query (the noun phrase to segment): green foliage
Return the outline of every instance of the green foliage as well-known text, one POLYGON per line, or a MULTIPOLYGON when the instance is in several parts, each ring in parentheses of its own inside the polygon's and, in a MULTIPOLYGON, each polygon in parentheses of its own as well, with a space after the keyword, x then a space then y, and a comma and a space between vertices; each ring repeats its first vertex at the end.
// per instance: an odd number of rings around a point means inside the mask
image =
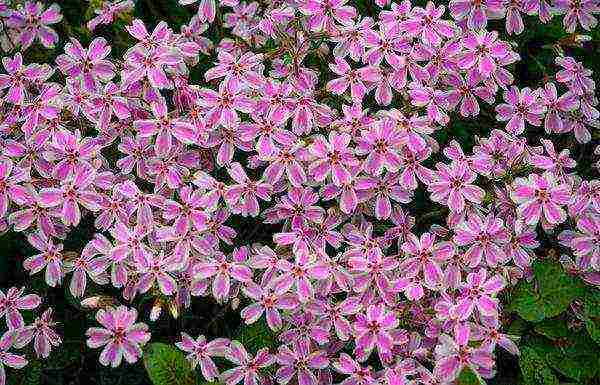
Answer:
POLYGON ((31 360, 25 370, 16 370, 8 369, 7 381, 6 385, 41 385, 41 379, 42 367, 40 361, 36 360, 31 360))
POLYGON ((509 305, 509 310, 516 311, 523 319, 534 322, 540 321, 546 318, 557 316, 565 310, 572 301, 582 296, 585 291, 583 283, 579 280, 566 274, 560 265, 549 261, 543 261, 534 264, 533 269, 536 280, 532 282, 523 281, 518 284, 512 295, 511 301, 509 305))
POLYGON ((162 343, 152 343, 147 346, 144 352, 144 365, 149 377, 154 385, 194 385, 200 383, 199 379, 182 352, 170 345, 162 343))
POLYGON ((543 358, 533 348, 525 346, 521 348, 521 358, 519 363, 523 377, 523 381, 525 385, 558 385, 558 380, 550 368, 546 364, 543 358))
POLYGON ((467 368, 463 369, 457 380, 457 385, 485 385, 485 383, 481 377, 475 372, 471 369, 467 367, 467 368))
POLYGON ((254 354, 262 348, 269 348, 270 351, 274 351, 277 346, 276 335, 271 330, 262 318, 260 320, 250 325, 242 324, 239 329, 234 339, 238 340, 250 353, 254 354))

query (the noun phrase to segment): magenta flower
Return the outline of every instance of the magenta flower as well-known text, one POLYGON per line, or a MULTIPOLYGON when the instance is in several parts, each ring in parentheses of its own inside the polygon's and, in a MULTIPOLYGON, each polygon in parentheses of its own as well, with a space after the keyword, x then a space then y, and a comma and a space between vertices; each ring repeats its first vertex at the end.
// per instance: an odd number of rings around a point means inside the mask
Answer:
POLYGON ((97 16, 88 21, 87 26, 90 31, 94 31, 97 26, 105 24, 111 24, 116 19, 119 14, 132 10, 134 8, 134 4, 132 0, 125 0, 119 1, 113 3, 109 2, 103 3, 101 7, 94 10, 94 12, 97 16))
POLYGON ((242 309, 240 313, 241 317, 245 320, 246 324, 251 324, 257 321, 264 313, 266 318, 267 324, 271 330, 276 331, 280 329, 284 325, 280 311, 283 310, 293 310, 297 308, 300 303, 295 295, 290 294, 278 295, 269 288, 264 288, 263 285, 259 285, 249 282, 242 289, 245 295, 256 302, 249 305, 242 309))
POLYGON ((7 26, 19 30, 19 41, 23 49, 27 49, 34 41, 37 38, 44 47, 52 49, 59 39, 58 34, 48 26, 57 23, 62 20, 62 15, 60 12, 60 8, 57 4, 53 4, 44 11, 43 4, 39 2, 27 1, 22 9, 12 12, 8 20, 7 26))
POLYGON ((282 295, 288 292, 291 288, 295 286, 297 296, 300 301, 305 303, 314 297, 314 288, 311 280, 322 280, 328 277, 329 273, 329 266, 322 261, 316 259, 313 255, 303 252, 297 252, 293 263, 284 259, 280 259, 277 265, 277 269, 282 273, 274 280, 272 285, 275 294, 282 295))
POLYGON ((81 212, 79 204, 92 211, 97 211, 100 209, 101 195, 97 193, 93 187, 94 180, 96 173, 92 170, 86 168, 80 167, 74 173, 72 177, 65 179, 60 187, 56 188, 45 188, 40 191, 40 204, 45 207, 55 207, 60 206, 61 219, 66 226, 76 226, 81 221, 81 212))
POLYGON ((86 332, 88 348, 98 348, 104 346, 99 358, 99 361, 102 365, 116 367, 120 365, 123 358, 129 363, 135 363, 142 355, 141 346, 145 345, 150 339, 151 335, 148 331, 148 326, 144 323, 135 323, 138 315, 136 309, 129 309, 123 305, 116 308, 101 309, 97 312, 96 319, 103 327, 99 328, 97 327, 89 328, 86 332))
POLYGON ((285 219, 291 218, 292 224, 301 225, 301 226, 312 222, 318 223, 322 222, 325 212, 323 208, 317 205, 320 196, 310 188, 290 188, 288 193, 280 199, 282 201, 273 208, 278 211, 280 218, 285 219))
POLYGON ((595 87, 595 81, 591 78, 592 74, 592 71, 584 67, 582 63, 577 61, 571 57, 568 56, 564 57, 557 57, 555 60, 556 64, 562 68, 555 75, 557 81, 561 83, 565 83, 573 93, 580 96, 594 91, 595 87))
POLYGON ((329 64, 329 68, 340 77, 329 81, 326 86, 327 90, 337 95, 342 95, 350 87, 350 94, 354 103, 361 103, 364 97, 367 93, 368 89, 365 83, 373 83, 378 81, 381 75, 379 69, 373 66, 368 66, 357 69, 352 69, 348 63, 344 59, 336 57, 335 59, 335 64, 329 64))
POLYGON ((579 106, 579 102, 576 96, 572 92, 568 91, 559 97, 558 98, 556 87, 554 83, 550 82, 545 84, 543 89, 540 89, 539 95, 545 106, 546 110, 544 125, 546 132, 550 133, 552 132, 559 133, 563 132, 563 114, 573 111, 579 106))
POLYGON ((348 0, 307 0, 300 3, 299 10, 304 14, 309 16, 307 24, 311 30, 329 32, 337 30, 337 23, 344 25, 351 25, 356 15, 356 10, 353 6, 345 5, 348 0))
POLYGON ((453 311, 459 320, 467 320, 476 308, 482 316, 497 316, 498 312, 498 301, 495 297, 505 286, 504 279, 498 275, 488 278, 487 271, 482 268, 477 271, 468 274, 465 282, 462 286, 461 296, 456 306, 453 311))
POLYGON ((196 135, 194 126, 184 120, 171 118, 166 114, 168 113, 165 101, 161 99, 160 101, 152 104, 152 109, 155 119, 153 120, 136 120, 133 127, 139 130, 140 137, 146 137, 150 138, 156 136, 154 148, 157 156, 163 156, 169 153, 173 146, 173 136, 182 143, 191 144, 195 143, 196 139, 196 135))
POLYGON ((395 288, 399 289, 403 286, 402 281, 406 281, 406 287, 401 289, 406 292, 407 297, 412 300, 418 300, 424 295, 423 286, 418 280, 413 280, 412 278, 418 277, 422 271, 424 282, 424 286, 431 290, 434 290, 442 285, 443 273, 441 265, 450 259, 454 255, 455 251, 454 245, 450 242, 440 242, 436 243, 436 234, 424 233, 418 238, 411 233, 407 235, 407 240, 401 247, 402 251, 409 256, 400 265, 400 269, 403 277, 396 283, 395 288))
POLYGON ((255 182, 250 180, 243 168, 238 162, 231 164, 227 170, 232 179, 238 183, 229 186, 226 190, 224 197, 227 202, 233 209, 237 211, 243 216, 250 216, 254 217, 258 216, 260 208, 258 202, 258 197, 264 201, 269 201, 272 189, 270 184, 262 182, 255 182))
POLYGON ((597 2, 590 0, 577 1, 575 0, 556 0, 554 3, 554 10, 559 14, 565 14, 563 20, 563 24, 567 32, 574 33, 578 23, 584 30, 589 31, 597 25, 597 20, 594 14, 600 12, 600 7, 597 2))
POLYGON ((391 119, 383 119, 378 123, 372 124, 369 129, 363 131, 361 138, 358 139, 357 154, 368 154, 365 163, 365 170, 373 175, 380 175, 385 169, 390 172, 397 172, 400 166, 401 160, 398 154, 398 149, 403 142, 403 135, 395 126, 391 119))
POLYGON ((517 178, 514 183, 514 189, 511 193, 511 197, 518 205, 518 211, 527 224, 534 225, 541 219, 551 225, 555 225, 566 221, 566 212, 561 206, 571 203, 571 191, 569 186, 556 180, 554 176, 548 172, 541 175, 537 174, 531 174, 527 179, 523 178, 517 178))
POLYGON ((544 104, 539 101, 536 93, 527 87, 520 91, 517 87, 513 86, 504 93, 504 99, 507 103, 496 105, 497 120, 502 121, 508 121, 506 128, 511 134, 518 135, 524 132, 526 121, 535 126, 540 126, 545 109, 544 104))
POLYGON ((218 253, 212 258, 207 258, 206 262, 200 262, 195 265, 194 270, 194 276, 198 279, 204 279, 213 277, 212 288, 212 293, 217 301, 222 302, 228 298, 231 288, 231 279, 233 278, 235 281, 247 283, 252 280, 252 270, 242 262, 245 262, 241 259, 247 251, 244 249, 239 249, 235 251, 233 256, 234 260, 230 261, 223 253, 218 253))
POLYGON ((480 75, 484 78, 489 78, 495 72, 498 65, 497 61, 507 56, 509 52, 509 47, 507 43, 498 40, 498 34, 496 31, 488 32, 483 31, 478 33, 468 33, 462 39, 464 50, 458 62, 458 66, 462 69, 467 70, 477 70, 480 75))
POLYGON ((461 213, 465 208, 465 202, 468 201, 477 204, 481 203, 485 195, 485 191, 472 183, 476 178, 476 174, 464 165, 453 162, 450 166, 439 163, 436 166, 438 170, 435 175, 435 181, 430 184, 428 189, 431 193, 431 200, 445 204, 454 212, 461 213))
POLYGON ((358 165, 358 160, 354 157, 353 150, 349 146, 352 137, 346 133, 337 133, 333 131, 329 133, 328 140, 321 135, 317 136, 309 148, 311 155, 316 159, 310 164, 309 169, 310 173, 314 176, 315 180, 321 182, 330 174, 334 184, 340 186, 350 182, 351 175, 347 168, 358 165))
POLYGON ((436 348, 436 364, 434 371, 436 378, 451 381, 455 380, 465 367, 469 367, 475 371, 485 373, 486 370, 490 371, 494 364, 494 360, 490 350, 484 347, 477 348, 469 346, 469 332, 464 336, 460 336, 454 339, 443 333, 439 338, 440 342, 436 348))
POLYGON ((318 385, 318 380, 313 370, 325 369, 329 364, 329 360, 325 351, 319 350, 312 350, 309 344, 304 340, 299 340, 294 342, 291 349, 288 345, 284 345, 280 346, 276 358, 277 362, 280 366, 276 373, 278 383, 284 385, 290 382, 295 375, 299 385, 318 385))
POLYGON ((22 105, 25 100, 27 93, 26 89, 28 85, 34 82, 42 82, 47 79, 52 75, 53 71, 47 64, 40 65, 35 63, 24 66, 21 53, 16 53, 12 59, 9 57, 3 57, 2 62, 7 74, 0 74, 0 90, 8 88, 7 92, 4 96, 5 100, 13 104, 22 105))
POLYGON ((219 373, 217 368, 211 357, 219 356, 224 356, 229 343, 226 339, 220 338, 207 342, 205 337, 203 335, 199 335, 195 340, 186 333, 181 333, 181 342, 174 343, 177 347, 187 353, 186 357, 191 364, 193 370, 198 365, 200 365, 201 372, 205 380, 210 382, 219 377, 219 373))
POLYGON ((225 357, 237 366, 224 372, 220 375, 220 379, 228 385, 233 385, 237 384, 243 380, 243 385, 257 385, 261 384, 263 380, 261 377, 259 370, 270 366, 275 362, 275 358, 270 354, 266 348, 259 350, 253 359, 240 342, 233 340, 225 351, 225 357))
POLYGON ((451 0, 449 3, 449 9, 452 16, 454 18, 458 21, 467 20, 467 26, 469 30, 479 30, 487 26, 488 15, 499 14, 503 11, 503 3, 499 0, 451 0))
POLYGON ((232 125, 239 121, 239 117, 236 111, 251 113, 254 107, 254 102, 242 92, 241 83, 224 81, 220 83, 218 92, 205 88, 198 90, 199 98, 198 103, 202 106, 210 109, 206 115, 209 124, 213 124, 232 125))
POLYGON ((337 361, 335 361, 332 365, 337 371, 348 376, 341 384, 346 385, 376 385, 381 383, 373 377, 375 374, 370 367, 363 367, 346 353, 342 353, 337 361))
POLYGON ((116 84, 109 82, 104 87, 102 91, 92 99, 93 109, 94 113, 97 114, 96 119, 97 126, 100 131, 107 131, 110 125, 112 116, 114 115, 119 119, 125 119, 131 115, 127 104, 127 100, 122 96, 119 88, 116 84))
POLYGON ((18 348, 24 347, 33 340, 34 342, 34 350, 38 358, 48 358, 52 347, 57 347, 62 343, 62 339, 54 330, 57 324, 52 318, 53 314, 53 310, 50 308, 43 313, 41 317, 36 318, 33 324, 20 328, 17 332, 15 340, 15 346, 18 348))
POLYGON ((147 255, 142 260, 138 261, 137 271, 139 272, 138 291, 143 294, 152 288, 156 283, 161 293, 168 296, 176 292, 178 286, 173 274, 181 269, 183 264, 178 255, 174 254, 166 257, 162 251, 155 255, 147 255))
POLYGON ((503 250, 504 245, 508 244, 508 233, 501 218, 490 215, 484 218, 476 214, 469 215, 468 219, 455 228, 454 242, 459 246, 469 246, 464 257, 471 268, 475 268, 481 264, 482 259, 485 259, 488 266, 493 267, 505 261, 507 257, 503 250))
POLYGON ((13 345, 14 341, 14 333, 9 330, 0 339, 0 385, 4 385, 6 382, 6 377, 5 366, 15 369, 21 369, 25 367, 28 363, 27 359, 23 356, 8 352, 13 345))
POLYGON ((448 39, 453 37, 455 33, 455 27, 449 22, 441 19, 445 11, 445 7, 441 5, 437 8, 434 3, 429 1, 425 8, 417 7, 413 8, 410 18, 400 24, 400 28, 410 36, 419 37, 424 44, 434 46, 439 46, 442 42, 444 38, 448 39))
POLYGON ((269 159, 278 150, 277 145, 286 146, 292 146, 297 140, 296 135, 291 132, 275 121, 265 119, 256 114, 251 115, 253 122, 244 123, 240 123, 241 139, 246 142, 256 141, 255 149, 261 159, 269 159))
MULTIPOLYGON (((234 88, 242 87, 246 85, 258 86, 263 83, 260 73, 260 66, 262 62, 262 56, 249 52, 244 53, 238 57, 224 50, 218 52, 218 61, 215 66, 209 69, 204 75, 206 81, 210 81, 223 78, 225 83, 233 82, 234 88)), ((266 82, 265 87, 269 87, 272 83, 266 82)))
POLYGON ((7 289, 6 294, 0 290, 0 317, 5 317, 7 326, 10 329, 19 329, 25 325, 22 315, 20 314, 19 310, 30 310, 38 307, 41 303, 41 299, 38 295, 32 294, 24 295, 25 288, 18 289, 15 287, 7 289))
POLYGON ((397 258, 390 256, 384 256, 379 248, 374 248, 363 256, 355 256, 349 257, 347 263, 349 271, 354 274, 353 284, 355 292, 363 293, 367 291, 370 287, 374 287, 383 298, 389 297, 392 291, 391 277, 393 273, 398 267, 399 264, 397 258))
POLYGON ((42 253, 40 253, 27 258, 23 263, 23 267, 32 275, 39 272, 45 268, 45 281, 49 286, 54 287, 61 282, 63 274, 62 269, 63 257, 62 252, 63 248, 63 244, 54 244, 52 240, 47 237, 43 232, 39 231, 28 235, 27 239, 30 244, 42 253))
POLYGON ((390 351, 394 343, 392 332, 398 327, 399 323, 394 312, 389 310, 382 304, 370 305, 366 310, 365 314, 360 313, 356 315, 356 321, 354 325, 356 340, 356 348, 363 360, 369 356, 374 348, 377 348, 380 353, 386 353, 390 351))
POLYGON ((9 212, 9 208, 11 201, 21 205, 30 201, 31 195, 25 187, 21 183, 30 181, 29 171, 16 167, 11 160, 6 158, 4 159, 0 159, 0 218, 4 217, 9 212))
POLYGON ((111 50, 110 46, 104 38, 96 38, 90 44, 87 50, 83 48, 78 40, 74 39, 65 45, 64 49, 66 53, 57 57, 56 62, 63 73, 68 76, 74 78, 82 77, 84 88, 89 92, 95 92, 98 88, 100 82, 106 83, 114 77, 116 68, 106 57, 110 54, 111 50))

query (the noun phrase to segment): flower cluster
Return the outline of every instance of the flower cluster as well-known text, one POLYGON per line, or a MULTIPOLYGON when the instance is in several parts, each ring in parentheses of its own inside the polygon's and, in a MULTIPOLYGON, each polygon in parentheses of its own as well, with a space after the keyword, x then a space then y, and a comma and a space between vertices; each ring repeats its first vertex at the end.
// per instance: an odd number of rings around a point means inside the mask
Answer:
MULTIPOLYGON (((509 68, 520 59, 510 43, 485 27, 487 19, 505 18, 508 34, 524 31, 521 14, 536 15, 545 23, 562 11, 566 30, 590 29, 600 8, 593 0, 515 2, 451 0, 447 19, 444 5, 414 6, 409 2, 376 1, 381 9, 374 18, 364 16, 345 0, 312 0, 259 2, 200 0, 197 15, 177 32, 162 21, 152 29, 137 18, 126 27, 133 43, 121 58, 111 56, 111 43, 97 36, 87 46, 72 38, 52 63, 28 63, 20 51, 3 57, 4 72, 0 76, 1 115, 0 130, 0 230, 24 232, 37 253, 24 261, 23 267, 30 275, 43 274, 48 286, 69 285, 70 294, 85 301, 88 282, 120 289, 123 300, 132 303, 142 294, 168 300, 173 315, 186 310, 200 297, 212 296, 218 303, 241 302, 241 316, 248 325, 262 319, 278 337, 278 350, 261 349, 253 356, 237 341, 182 335, 178 346, 208 381, 219 379, 228 384, 331 384, 334 378, 346 379, 344 384, 450 384, 467 366, 486 379, 494 375, 496 345, 518 355, 514 341, 501 331, 499 292, 528 276, 543 232, 558 234, 558 241, 573 252, 562 261, 591 284, 600 285, 600 180, 582 180, 568 149, 555 148, 552 138, 571 132, 579 143, 590 142, 600 114, 591 72, 570 55, 556 58, 557 73, 535 89, 517 87, 509 68), (452 119, 467 119, 495 109, 497 123, 467 151, 455 139, 446 144, 438 138, 452 119), (91 219, 96 233, 81 251, 63 250, 64 238, 86 218, 91 219), (276 228, 268 242, 238 237, 240 217, 276 228), (215 57, 200 85, 190 81, 190 71, 202 57, 215 57), (206 33, 218 16, 229 34, 220 41, 209 41, 206 33), (526 133, 544 125, 545 139, 529 143, 526 133), (211 358, 224 356, 234 367, 220 369, 211 358), (416 196, 427 201, 428 215, 418 211, 416 196)), ((151 335, 132 307, 112 306, 99 309, 95 318, 101 326, 87 329, 87 346, 102 349, 99 363, 114 366, 138 361, 151 335)), ((0 341, 0 363, 19 369, 27 362, 9 351, 34 341, 36 355, 46 357, 59 342, 49 310, 27 327, 18 311, 39 306, 40 299, 13 288, 0 297, 0 315, 6 316, 8 331, 0 341)), ((62 19, 58 7, 27 1, 22 8, 1 10, 8 20, 5 36, 23 51, 37 40, 45 47, 56 45, 59 36, 48 27, 62 19)), ((106 2, 87 26, 92 30, 134 7, 132 1, 106 2)), ((161 316, 160 305, 149 315, 152 321, 161 316)))

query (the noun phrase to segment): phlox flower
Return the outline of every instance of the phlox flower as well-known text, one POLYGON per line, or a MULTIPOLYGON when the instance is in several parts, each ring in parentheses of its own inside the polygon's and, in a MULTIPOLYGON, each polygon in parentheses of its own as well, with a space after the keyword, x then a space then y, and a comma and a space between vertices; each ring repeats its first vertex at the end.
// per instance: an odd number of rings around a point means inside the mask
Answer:
POLYGON ((96 315, 96 319, 103 327, 91 327, 86 331, 87 341, 87 345, 91 348, 98 348, 104 346, 99 358, 99 361, 102 365, 116 367, 120 365, 123 358, 129 363, 135 363, 142 355, 141 346, 145 345, 150 339, 151 335, 148 331, 148 326, 144 323, 135 323, 138 315, 136 309, 129 309, 123 305, 119 307, 99 310, 96 315))

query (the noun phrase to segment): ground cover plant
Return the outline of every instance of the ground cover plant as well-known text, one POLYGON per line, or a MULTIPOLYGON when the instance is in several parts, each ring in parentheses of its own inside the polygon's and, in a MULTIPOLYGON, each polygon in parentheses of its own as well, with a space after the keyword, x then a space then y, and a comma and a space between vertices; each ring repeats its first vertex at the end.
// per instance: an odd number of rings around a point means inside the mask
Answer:
POLYGON ((0 233, 0 384, 217 384, 272 385, 600 384, 600 115, 596 93, 600 40, 598 0, 453 0, 449 2, 370 0, 160 0, 22 1, 0 0, 0 233))

